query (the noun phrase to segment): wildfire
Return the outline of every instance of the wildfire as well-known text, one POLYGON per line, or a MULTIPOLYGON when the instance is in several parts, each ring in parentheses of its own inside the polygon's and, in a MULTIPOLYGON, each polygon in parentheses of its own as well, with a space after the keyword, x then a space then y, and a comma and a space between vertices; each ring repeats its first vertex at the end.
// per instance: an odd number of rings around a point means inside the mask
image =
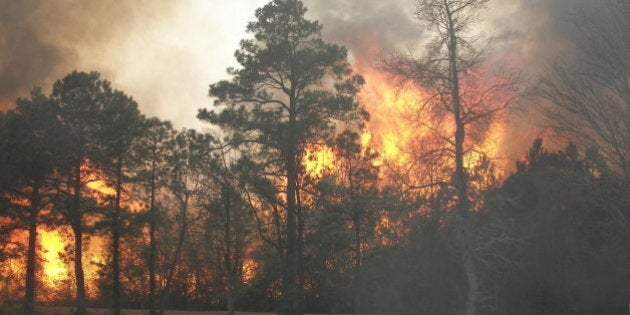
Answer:
POLYGON ((103 180, 94 180, 96 181, 92 181, 88 182, 86 186, 91 190, 107 196, 114 196, 116 192, 115 189, 110 186, 103 180))
POLYGON ((366 78, 366 84, 359 95, 361 103, 365 106, 370 114, 370 120, 367 125, 367 131, 361 136, 361 141, 364 146, 373 145, 380 154, 382 160, 402 165, 408 161, 409 157, 403 150, 419 130, 410 127, 409 114, 418 110, 423 93, 413 86, 397 87, 388 79, 387 74, 368 68, 361 71, 366 78))
POLYGON ((242 268, 242 282, 245 284, 249 284, 255 277, 256 276, 259 265, 258 261, 257 261, 253 259, 246 259, 243 261, 242 268))
POLYGON ((327 146, 323 145, 314 145, 309 147, 305 150, 304 167, 308 174, 314 177, 321 177, 325 172, 333 167, 335 160, 335 155, 331 148, 327 146))
MULTIPOLYGON (((386 73, 378 71, 370 67, 363 66, 359 63, 359 72, 365 76, 366 83, 359 95, 360 101, 370 114, 370 120, 366 125, 366 130, 360 137, 361 145, 365 148, 371 147, 380 154, 380 158, 373 162, 377 165, 387 163, 395 167, 404 167, 413 160, 412 152, 425 150, 418 147, 424 137, 435 136, 436 131, 446 135, 452 134, 454 125, 448 118, 438 122, 432 117, 424 103, 425 94, 419 87, 412 85, 398 86, 391 81, 386 73)), ((472 146, 472 150, 467 153, 464 163, 467 169, 471 169, 478 165, 483 157, 495 158, 500 151, 504 130, 504 123, 500 119, 494 121, 481 137, 482 141, 472 146)), ((310 145, 305 152, 304 166, 307 173, 313 177, 320 177, 327 171, 333 169, 336 158, 332 149, 324 145, 310 145)), ((505 166, 498 162, 500 170, 505 166)))
POLYGON ((49 231, 40 228, 38 232, 40 236, 41 244, 41 249, 43 276, 42 280, 48 287, 53 288, 58 283, 69 278, 69 272, 66 263, 61 259, 61 255, 65 250, 65 245, 67 241, 63 239, 59 232, 55 230, 49 231))

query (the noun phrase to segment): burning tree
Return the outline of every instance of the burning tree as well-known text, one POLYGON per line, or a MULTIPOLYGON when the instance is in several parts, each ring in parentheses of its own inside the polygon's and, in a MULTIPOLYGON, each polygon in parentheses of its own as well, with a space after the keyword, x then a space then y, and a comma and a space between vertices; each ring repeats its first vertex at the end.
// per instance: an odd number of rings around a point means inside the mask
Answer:
POLYGON ((112 233, 112 267, 114 311, 118 314, 120 310, 120 239, 122 231, 122 210, 123 184, 127 179, 125 172, 130 161, 129 157, 133 139, 137 136, 141 118, 135 101, 120 91, 113 90, 108 81, 100 79, 100 75, 95 72, 88 73, 75 71, 54 83, 51 99, 56 109, 56 118, 64 133, 63 152, 56 157, 59 162, 55 208, 70 226, 74 235, 74 253, 75 275, 77 290, 77 311, 80 315, 86 312, 85 297, 85 279, 83 267, 83 234, 88 223, 93 224, 97 221, 86 217, 91 213, 104 213, 112 233), (87 193, 86 188, 97 191, 103 195, 99 198, 91 198, 87 193), (107 181, 113 182, 114 189, 107 186, 107 181), (111 213, 104 212, 106 208, 111 206, 111 213))
POLYGON ((86 166, 86 162, 91 158, 95 158, 98 150, 96 140, 97 127, 99 123, 99 113, 106 105, 106 95, 110 89, 110 83, 100 79, 100 75, 96 72, 88 73, 75 71, 56 82, 53 87, 52 98, 58 111, 57 116, 66 135, 65 149, 66 155, 59 157, 64 164, 60 168, 60 179, 55 208, 59 211, 70 226, 74 235, 74 268, 76 284, 77 314, 87 314, 86 302, 85 279, 83 265, 83 236, 85 224, 85 217, 91 208, 85 199, 84 191, 87 184, 90 180, 86 166))
POLYGON ((158 243, 157 236, 159 224, 159 201, 160 193, 165 184, 168 171, 166 166, 170 148, 169 143, 171 143, 175 133, 170 122, 166 121, 162 121, 156 118, 151 118, 143 121, 142 134, 136 140, 134 144, 135 163, 136 187, 139 194, 143 195, 148 207, 147 219, 149 227, 149 251, 147 260, 149 289, 148 296, 148 306, 150 315, 158 315, 156 301, 157 291, 156 282, 158 249, 158 243))
POLYGON ((298 221, 300 214, 298 184, 304 149, 307 143, 326 138, 333 134, 339 122, 357 122, 364 118, 364 114, 354 97, 363 83, 363 77, 352 75, 345 48, 324 42, 321 38, 321 27, 318 23, 305 19, 306 8, 299 0, 276 0, 255 11, 257 20, 248 24, 247 31, 253 34, 255 38, 241 41, 241 47, 235 54, 242 69, 227 69, 233 80, 219 82, 210 86, 210 96, 217 97, 215 105, 223 107, 222 111, 201 110, 197 117, 218 125, 230 134, 232 143, 243 147, 242 156, 252 162, 258 176, 272 182, 273 205, 284 214, 278 216, 284 221, 285 229, 279 237, 284 272, 282 289, 283 311, 288 314, 301 314, 302 285, 298 273, 300 239, 298 221))
MULTIPOLYGON (((470 177, 467 170, 466 155, 475 150, 475 146, 483 136, 496 113, 507 107, 511 100, 505 97, 505 92, 513 87, 514 81, 510 78, 502 78, 485 85, 488 81, 484 76, 484 58, 487 46, 479 43, 479 39, 472 33, 480 11, 488 0, 418 0, 415 15, 433 34, 433 41, 427 45, 426 52, 422 58, 404 57, 395 57, 386 62, 386 67, 391 73, 405 81, 410 81, 420 86, 426 94, 417 110, 428 114, 419 115, 419 123, 429 129, 431 134, 438 142, 432 141, 432 149, 426 151, 423 157, 433 161, 445 161, 453 167, 450 178, 445 181, 454 189, 454 211, 453 216, 457 231, 457 241, 468 286, 468 292, 465 304, 465 313, 470 315, 475 314, 480 292, 480 281, 475 259, 475 247, 472 227, 470 218, 473 207, 470 194, 470 177)), ((421 187, 431 186, 438 183, 432 182, 421 187)))
MULTIPOLYGON (((52 182, 56 166, 56 157, 62 153, 60 142, 61 136, 58 122, 55 117, 51 100, 43 94, 40 89, 33 89, 30 99, 18 99, 16 109, 8 112, 2 125, 3 133, 0 149, 5 155, 0 162, 3 166, 3 180, 0 184, 0 200, 5 198, 9 205, 6 211, 2 211, 3 215, 9 218, 15 223, 15 227, 28 229, 28 245, 27 249, 24 313, 32 313, 34 309, 36 278, 36 250, 38 226, 43 223, 51 223, 41 215, 50 211, 43 211, 49 207, 53 191, 52 182)), ((2 231, 3 234, 9 231, 2 231)))
POLYGON ((121 235, 123 231, 123 218, 121 202, 123 191, 123 184, 128 180, 127 171, 131 162, 130 153, 134 139, 139 136, 141 124, 141 117, 134 100, 120 91, 114 91, 106 95, 108 105, 99 114, 99 118, 103 123, 96 134, 101 145, 99 152, 99 162, 109 174, 115 191, 113 210, 110 216, 111 220, 112 242, 112 266, 113 290, 112 294, 114 314, 120 314, 121 310, 120 297, 121 293, 120 282, 120 270, 121 266, 120 257, 121 250, 120 245, 121 235))

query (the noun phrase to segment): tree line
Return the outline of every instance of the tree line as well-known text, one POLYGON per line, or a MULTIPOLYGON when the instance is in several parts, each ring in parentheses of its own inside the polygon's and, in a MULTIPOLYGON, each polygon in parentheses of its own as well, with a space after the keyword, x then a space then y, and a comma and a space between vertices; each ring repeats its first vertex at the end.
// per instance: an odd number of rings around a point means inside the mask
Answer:
MULTIPOLYGON (((492 160, 475 150, 495 117, 513 103, 518 83, 513 75, 482 79, 487 47, 469 32, 487 1, 418 0, 416 17, 429 32, 428 52, 417 58, 395 54, 381 65, 398 82, 416 84, 426 93, 411 124, 426 131, 409 150, 412 160, 401 169, 384 161, 360 139, 369 115, 357 99, 365 78, 352 72, 345 47, 323 41, 320 23, 305 18, 306 8, 299 0, 274 0, 256 11, 256 20, 246 25, 253 38, 243 40, 234 56, 241 67, 227 69, 230 79, 211 84, 208 94, 216 100, 213 109, 200 109, 197 118, 219 128, 221 132, 205 133, 188 129, 176 130, 170 122, 143 116, 136 102, 95 72, 73 72, 55 82, 49 96, 36 87, 28 98, 17 100, 15 109, 0 115, 0 207, 3 223, 0 233, 1 258, 25 257, 26 277, 18 284, 24 313, 33 313, 40 265, 37 250, 37 227, 66 228, 73 241, 66 254, 74 267, 71 287, 77 314, 86 314, 88 305, 107 305, 118 315, 123 307, 149 309, 151 314, 163 313, 166 308, 271 311, 286 314, 355 312, 417 314, 586 314, 621 313, 627 306, 630 248, 628 151, 630 96, 624 86, 624 60, 613 59, 629 47, 616 41, 592 60, 590 41, 583 45, 586 68, 557 64, 534 90, 538 101, 550 104, 547 114, 556 129, 573 139, 564 149, 549 152, 537 138, 512 175, 501 181, 492 160), (83 251, 87 239, 96 235, 107 239, 106 261, 99 266, 97 299, 87 298, 83 251), (310 167, 321 149, 334 155, 334 162, 315 172, 310 167), (11 236, 15 230, 28 230, 26 249, 16 245, 11 236), (104 183, 111 191, 103 194, 91 184, 104 183), (473 166, 464 161, 473 153, 479 156, 473 166)), ((628 5, 610 0, 616 5, 611 23, 627 24, 628 5)))

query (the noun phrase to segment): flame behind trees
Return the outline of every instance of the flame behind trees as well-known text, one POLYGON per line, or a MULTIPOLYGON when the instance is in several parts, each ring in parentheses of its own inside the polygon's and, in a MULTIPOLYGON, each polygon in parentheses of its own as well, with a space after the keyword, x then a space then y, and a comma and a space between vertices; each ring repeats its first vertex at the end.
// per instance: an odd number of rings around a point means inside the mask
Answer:
MULTIPOLYGON (((47 176, 46 188, 40 191, 51 196, 39 213, 40 222, 49 221, 37 228, 42 261, 40 292, 72 296, 72 249, 84 251, 86 296, 104 304, 110 296, 105 293, 119 276, 111 273, 116 264, 114 255, 120 253, 120 293, 126 306, 141 305, 148 299, 151 315, 168 306, 226 306, 230 313, 254 300, 263 300, 267 309, 278 303, 280 310, 295 313, 343 305, 343 312, 372 310, 380 296, 377 290, 404 291, 404 298, 422 291, 438 313, 456 313, 463 288, 470 288, 466 311, 473 314, 483 287, 487 257, 480 257, 478 248, 495 244, 503 239, 484 240, 476 229, 494 219, 481 192, 496 183, 491 162, 486 156, 498 151, 503 125, 494 118, 509 101, 510 81, 487 79, 482 57, 457 33, 484 1, 420 1, 420 17, 435 17, 435 8, 441 9, 439 17, 457 17, 443 34, 422 59, 394 58, 388 64, 403 82, 404 89, 392 82, 386 73, 361 67, 366 61, 359 61, 356 68, 367 76, 363 91, 358 93, 362 80, 351 75, 343 47, 324 44, 319 37, 319 24, 302 19, 305 10, 298 1, 278 0, 260 9, 249 28, 256 38, 244 41, 236 56, 243 69, 229 69, 232 79, 212 85, 210 93, 218 98, 216 111, 201 111, 198 117, 220 124, 226 133, 225 143, 192 131, 175 132, 168 122, 139 117, 132 99, 110 90, 106 82, 84 82, 94 79, 90 74, 74 73, 63 79, 51 101, 34 96, 30 101, 55 106, 65 102, 86 108, 60 108, 53 117, 59 125, 62 152, 55 153, 59 163, 47 176), (69 209, 79 209, 79 226, 88 230, 71 246, 77 219, 69 209), (360 99, 372 116, 365 129, 358 128, 364 115, 355 99, 360 99), (426 291, 407 290, 396 277, 428 287, 426 291), (125 239, 116 248, 116 223, 125 239), (381 269, 374 263, 383 258, 389 268, 381 269), (392 207, 384 197, 390 192, 395 194, 392 207), (63 215, 63 220, 47 220, 55 213, 63 215), (117 97, 123 109, 108 103, 117 97), (398 270, 406 262, 415 268, 398 270), (439 263, 440 269, 423 269, 439 263), (71 113, 85 110, 85 117, 71 113), (136 135, 134 126, 145 132, 136 135)), ((26 228, 30 218, 28 193, 34 190, 15 177, 3 165, 2 196, 10 205, 11 227, 26 228), (18 183, 17 190, 7 192, 4 182, 18 183)), ((8 120, 19 111, 0 116, 2 137, 0 159, 10 161, 4 152, 13 139, 46 134, 33 126, 5 127, 8 120)), ((9 271, 0 274, 24 276, 24 259, 8 259, 9 271)), ((26 246, 26 231, 17 231, 9 237, 16 253, 26 246)), ((376 311, 389 312, 392 304, 376 311)), ((507 223, 520 222, 516 215, 507 223)))
MULTIPOLYGON (((430 129, 433 139, 423 155, 431 161, 438 161, 437 167, 448 165, 454 165, 447 182, 454 188, 454 209, 457 233, 457 239, 468 286, 468 291, 464 310, 467 315, 475 315, 480 292, 479 277, 471 242, 473 230, 469 219, 472 208, 470 190, 470 176, 465 167, 466 154, 471 151, 475 143, 480 143, 483 136, 476 135, 475 132, 486 131, 495 114, 508 106, 511 99, 504 96, 514 84, 512 78, 501 79, 484 86, 483 69, 484 47, 471 32, 478 19, 478 11, 484 7, 488 0, 418 0, 415 15, 433 34, 433 40, 426 48, 426 53, 420 59, 401 57, 395 57, 386 62, 386 67, 391 73, 405 81, 413 82, 422 88, 426 94, 418 111, 428 113, 429 121, 416 121, 430 129)), ((420 120, 427 116, 419 116, 420 120)))
POLYGON ((280 246, 283 263, 283 312, 290 315, 300 313, 302 294, 302 280, 298 274, 302 236, 299 191, 299 170, 303 162, 303 154, 306 144, 321 142, 335 132, 337 123, 361 123, 364 113, 354 98, 363 83, 363 78, 352 74, 345 47, 325 43, 321 38, 321 25, 305 19, 306 7, 298 0, 275 0, 256 11, 257 20, 249 24, 247 29, 256 39, 243 40, 235 56, 243 68, 227 70, 233 80, 219 82, 210 86, 210 95, 217 97, 216 105, 227 106, 220 113, 204 110, 200 112, 198 117, 218 125, 231 135, 235 145, 251 147, 243 151, 243 155, 257 166, 257 172, 286 183, 277 193, 285 201, 275 206, 282 208, 286 231, 280 237, 285 245, 280 246))
POLYGON ((24 306, 24 312, 32 312, 35 298, 36 272, 36 251, 38 228, 45 216, 50 219, 50 204, 52 200, 53 186, 52 181, 54 174, 56 157, 62 154, 62 147, 60 139, 59 125, 54 116, 54 108, 51 100, 38 89, 33 89, 30 99, 18 99, 16 109, 8 113, 4 119, 2 127, 6 132, 0 144, 0 151, 14 154, 18 157, 6 156, 0 163, 4 165, 2 171, 4 182, 0 183, 0 199, 8 199, 8 214, 12 221, 18 224, 25 223, 24 227, 28 232, 28 244, 25 275, 26 283, 24 306))

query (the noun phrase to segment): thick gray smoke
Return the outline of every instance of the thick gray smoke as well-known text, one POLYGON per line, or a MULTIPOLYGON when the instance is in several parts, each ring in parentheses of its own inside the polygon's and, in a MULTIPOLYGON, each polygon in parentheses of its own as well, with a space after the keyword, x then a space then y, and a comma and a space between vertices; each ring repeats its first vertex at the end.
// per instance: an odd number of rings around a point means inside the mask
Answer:
MULTIPOLYGON (((606 0, 593 1, 589 0, 491 0, 482 16, 483 21, 479 25, 480 30, 486 35, 493 38, 494 57, 511 64, 528 74, 535 75, 541 71, 545 64, 560 56, 566 58, 570 50, 570 43, 581 36, 574 24, 584 15, 602 18, 606 16, 595 14, 605 6, 606 0)), ((416 0, 305 0, 310 15, 324 25, 324 34, 328 39, 345 45, 355 54, 383 54, 413 50, 419 51, 424 38, 422 28, 413 16, 416 0)))
POLYGON ((39 33, 39 26, 35 25, 31 17, 40 5, 37 1, 20 1, 2 0, 0 6, 0 110, 14 102, 16 97, 25 93, 33 83, 41 83, 59 64, 63 63, 65 54, 62 49, 53 43, 46 42, 39 33))
MULTIPOLYGON (((27 96, 32 86, 50 87, 53 81, 74 69, 100 71, 103 76, 138 100, 143 111, 189 126, 195 121, 196 108, 207 105, 207 84, 214 82, 229 64, 221 60, 230 60, 245 27, 245 22, 234 27, 230 23, 247 10, 247 20, 253 18, 253 5, 260 6, 264 3, 247 0, 233 4, 218 0, 195 2, 159 0, 115 1, 81 0, 0 0, 0 110, 12 106, 16 98, 27 96), (222 12, 210 19, 210 11, 222 12), (210 40, 210 33, 223 34, 210 40), (176 33, 163 34, 177 26, 176 33), (222 55, 227 45, 226 57, 222 55), (209 64, 214 60, 221 64, 209 64)), ((582 14, 601 18, 597 14, 607 1, 628 1, 621 0, 490 0, 480 30, 494 37, 495 61, 520 72, 533 81, 555 59, 569 59, 572 54, 572 42, 581 36, 573 21, 582 14)), ((353 62, 362 70, 378 65, 381 58, 392 53, 420 52, 426 37, 422 28, 413 16, 415 0, 304 0, 311 18, 319 20, 323 26, 325 39, 348 46, 353 62)), ((522 132, 538 122, 538 118, 527 111, 520 111, 513 123, 515 148, 529 145, 538 131, 522 132)))
MULTIPOLYGON (((114 38, 121 36, 138 18, 138 8, 142 7, 144 14, 159 14, 168 10, 167 1, 85 1, 77 0, 55 1, 27 0, 0 0, 0 109, 6 109, 14 104, 16 97, 25 97, 33 86, 49 87, 53 81, 74 69, 92 63, 92 59, 99 59, 99 52, 114 38), (87 52, 91 53, 91 57, 85 57, 87 52)), ((99 69, 97 70, 115 72, 117 69, 99 69)))
POLYGON ((372 0, 357 1, 353 0, 306 0, 305 2, 313 19, 317 19, 324 27, 324 36, 329 40, 340 43, 348 47, 352 55, 371 60, 375 66, 381 56, 403 50, 407 50, 417 46, 422 33, 420 29, 412 18, 413 6, 413 0, 394 0, 390 1, 372 0))

